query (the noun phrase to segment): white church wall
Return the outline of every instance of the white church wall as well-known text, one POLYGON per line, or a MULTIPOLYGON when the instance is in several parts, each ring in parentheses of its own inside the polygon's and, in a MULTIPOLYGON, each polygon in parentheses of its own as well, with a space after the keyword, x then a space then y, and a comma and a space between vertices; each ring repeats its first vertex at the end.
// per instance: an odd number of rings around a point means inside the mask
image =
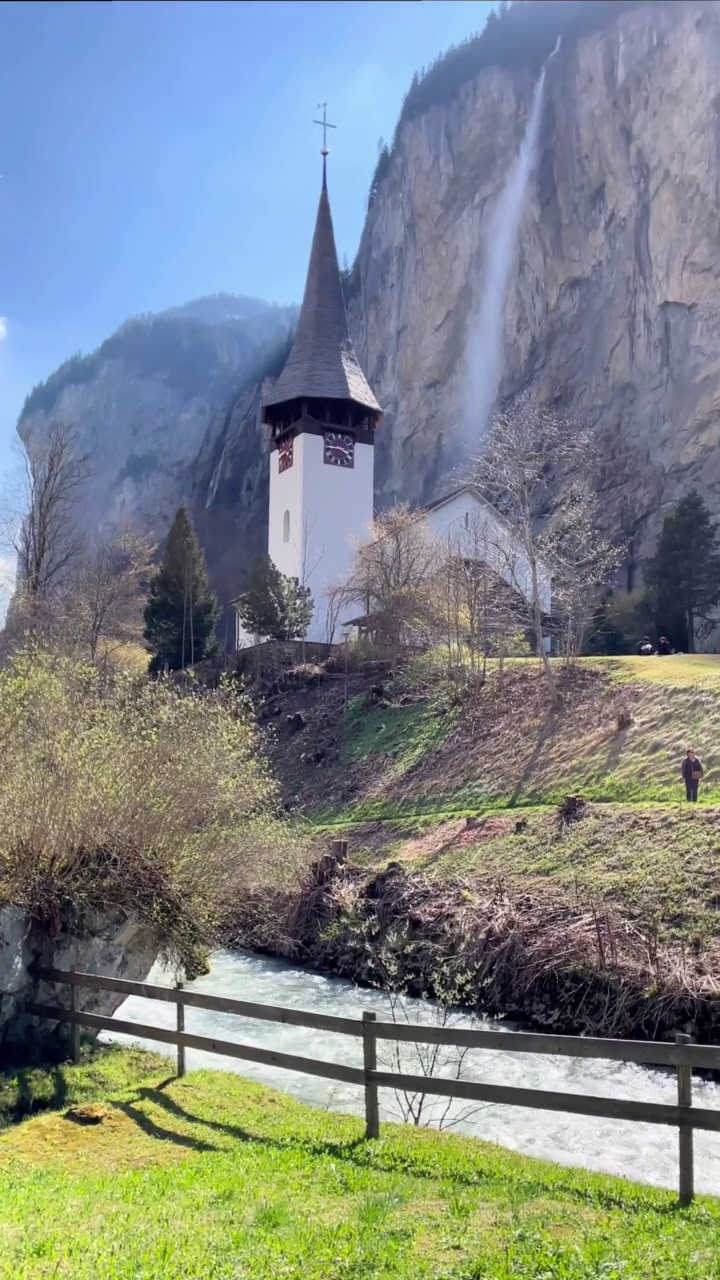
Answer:
POLYGON ((355 540, 366 535, 372 523, 374 498, 374 447, 357 442, 354 453, 354 467, 346 468, 324 463, 324 436, 304 433, 294 439, 292 467, 279 474, 277 452, 271 454, 268 550, 270 557, 283 573, 297 578, 310 588, 316 606, 306 639, 326 644, 338 639, 337 631, 330 637, 328 590, 345 578, 352 562, 355 540))
MULTIPOLYGON (((532 600, 532 582, 530 565, 518 542, 516 532, 495 514, 490 506, 469 490, 451 496, 447 501, 427 512, 427 524, 434 536, 466 546, 469 555, 476 551, 479 542, 483 543, 484 558, 506 583, 521 593, 526 600, 532 600)), ((551 607, 551 581, 548 573, 541 570, 540 594, 543 611, 549 614, 551 607)))

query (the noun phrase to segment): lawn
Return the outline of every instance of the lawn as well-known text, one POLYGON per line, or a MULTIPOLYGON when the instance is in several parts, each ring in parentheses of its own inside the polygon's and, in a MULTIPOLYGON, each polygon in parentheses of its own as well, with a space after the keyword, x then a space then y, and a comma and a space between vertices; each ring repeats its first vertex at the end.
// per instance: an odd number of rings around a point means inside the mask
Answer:
POLYGON ((62 1110, 44 1112, 0 1134, 0 1276, 15 1280, 268 1280, 369 1280, 389 1277, 422 1280, 708 1280, 720 1277, 720 1201, 701 1199, 689 1210, 678 1210, 673 1195, 610 1178, 564 1169, 473 1140, 386 1124, 379 1142, 365 1142, 359 1121, 310 1109, 286 1096, 227 1073, 197 1072, 182 1080, 167 1079, 167 1063, 119 1050, 98 1055, 80 1069, 67 1067, 43 1084, 41 1075, 0 1083, 6 1113, 20 1093, 20 1110, 30 1107, 35 1093, 65 1098, 62 1110), (68 1113, 67 1100, 94 1099, 84 1111, 68 1113))
POLYGON ((660 806, 677 803, 683 796, 679 767, 687 745, 694 745, 706 768, 700 803, 720 803, 720 657, 701 655, 586 660, 570 673, 557 668, 564 693, 561 711, 550 713, 544 681, 536 662, 513 660, 501 688, 493 670, 480 699, 474 733, 461 723, 457 708, 441 706, 430 697, 413 703, 368 710, 358 698, 342 732, 339 769, 359 780, 352 800, 339 806, 327 803, 322 792, 311 806, 311 819, 316 827, 425 816, 438 819, 520 808, 556 805, 573 791, 596 803, 660 806), (631 715, 629 728, 617 729, 620 711, 631 715))

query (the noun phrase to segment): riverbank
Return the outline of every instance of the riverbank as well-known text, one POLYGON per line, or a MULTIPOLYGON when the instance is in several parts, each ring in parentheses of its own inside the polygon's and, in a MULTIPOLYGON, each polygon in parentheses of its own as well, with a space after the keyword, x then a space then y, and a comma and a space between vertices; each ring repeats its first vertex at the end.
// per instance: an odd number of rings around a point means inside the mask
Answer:
POLYGON ((473 707, 453 701, 442 662, 426 654, 391 681, 369 673, 376 683, 362 692, 362 672, 349 674, 349 714, 343 715, 343 680, 298 672, 283 693, 271 692, 262 712, 277 726, 272 752, 289 809, 297 809, 318 855, 337 838, 349 839, 349 859, 341 870, 315 869, 292 896, 267 894, 244 902, 230 940, 365 982, 434 994, 544 1031, 664 1039, 682 1029, 712 1043, 720 1037, 720 951, 717 808, 720 659, 707 656, 589 660, 570 670, 557 667, 563 705, 554 711, 538 664, 518 660, 501 673, 492 667, 473 707), (698 807, 678 804, 679 760, 690 737, 702 752, 706 769, 702 802, 698 807))
POLYGON ((0 1100, 15 1092, 28 1107, 37 1091, 57 1100, 59 1106, 0 1133, 1 1231, 0 1277, 15 1280, 94 1280, 99 1274, 117 1280, 228 1280, 264 1280, 271 1274, 294 1280, 327 1280, 331 1276, 368 1280, 397 1276, 407 1280, 504 1280, 585 1279, 589 1274, 622 1275, 624 1280, 708 1280, 720 1274, 713 1240, 720 1227, 720 1201, 702 1198, 689 1210, 678 1212, 674 1195, 609 1177, 563 1169, 474 1140, 384 1123, 379 1142, 364 1142, 360 1121, 313 1109, 238 1076, 205 1071, 170 1080, 166 1061, 116 1050, 95 1052, 80 1068, 65 1066, 43 1085, 40 1076, 0 1080, 0 1100))
POLYGON ((635 930, 606 903, 600 910, 578 900, 572 905, 551 896, 515 895, 501 884, 481 884, 455 879, 437 880, 393 862, 375 874, 326 854, 311 870, 295 896, 246 896, 238 912, 229 943, 290 960, 372 987, 436 999, 493 1017, 513 1018, 531 1029, 565 1034, 641 1039, 672 1039, 679 1029, 708 1044, 720 1041, 720 998, 704 951, 679 952, 635 930))

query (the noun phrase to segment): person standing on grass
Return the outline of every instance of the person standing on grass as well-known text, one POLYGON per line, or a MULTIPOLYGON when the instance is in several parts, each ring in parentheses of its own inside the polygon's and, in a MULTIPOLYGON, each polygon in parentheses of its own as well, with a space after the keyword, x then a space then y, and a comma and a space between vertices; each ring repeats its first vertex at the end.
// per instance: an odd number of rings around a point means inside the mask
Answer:
POLYGON ((686 797, 688 802, 697 802, 699 782, 703 776, 703 770, 701 762, 692 748, 687 748, 686 756, 682 763, 681 772, 686 788, 686 797))

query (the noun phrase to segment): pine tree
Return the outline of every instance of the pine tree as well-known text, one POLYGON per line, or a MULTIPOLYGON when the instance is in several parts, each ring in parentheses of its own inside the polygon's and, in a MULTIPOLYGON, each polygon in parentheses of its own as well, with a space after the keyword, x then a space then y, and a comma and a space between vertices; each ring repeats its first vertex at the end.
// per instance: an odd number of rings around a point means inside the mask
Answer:
POLYGON ((218 614, 217 598, 208 589, 205 561, 187 508, 182 504, 178 509, 169 532, 161 565, 151 579, 149 597, 144 613, 145 626, 144 637, 152 654, 150 670, 157 671, 167 667, 174 671, 195 663, 210 655, 215 647, 214 630, 218 614))
POLYGON ((720 598, 720 554, 716 545, 718 522, 714 522, 705 503, 696 490, 692 490, 678 504, 673 513, 665 518, 655 557, 647 567, 645 576, 653 606, 658 634, 664 634, 674 647, 694 653, 698 622, 708 622, 720 598))
POLYGON ((242 623, 247 632, 265 638, 283 641, 304 638, 311 619, 314 606, 310 590, 300 585, 296 579, 282 574, 270 558, 266 557, 257 562, 251 573, 247 591, 239 598, 237 609, 242 623))

